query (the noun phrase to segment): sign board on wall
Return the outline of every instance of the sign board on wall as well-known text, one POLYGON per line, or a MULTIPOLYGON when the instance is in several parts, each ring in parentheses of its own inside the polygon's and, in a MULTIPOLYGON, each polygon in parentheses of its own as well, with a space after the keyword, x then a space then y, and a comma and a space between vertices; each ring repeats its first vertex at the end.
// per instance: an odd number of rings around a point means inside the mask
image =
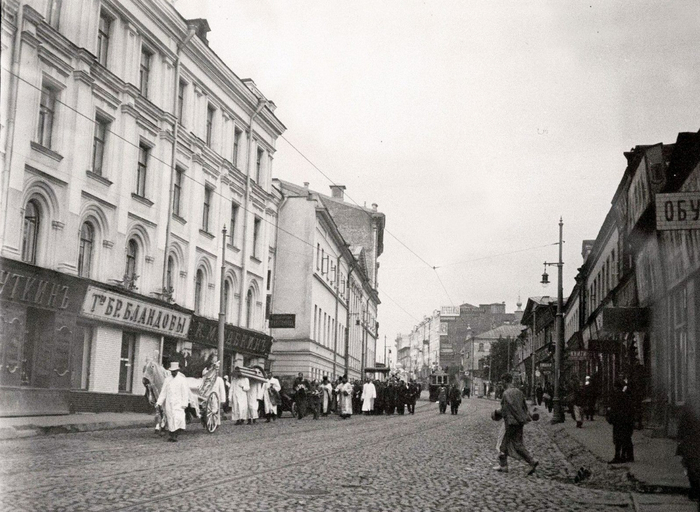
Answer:
POLYGON ((89 286, 83 302, 81 316, 103 321, 135 329, 148 331, 172 337, 187 338, 191 315, 172 309, 154 304, 112 291, 89 286))
POLYGON ((269 328, 295 328, 295 314, 271 314, 269 318, 269 328))
POLYGON ((656 194, 656 220, 657 230, 700 229, 700 191, 656 194))

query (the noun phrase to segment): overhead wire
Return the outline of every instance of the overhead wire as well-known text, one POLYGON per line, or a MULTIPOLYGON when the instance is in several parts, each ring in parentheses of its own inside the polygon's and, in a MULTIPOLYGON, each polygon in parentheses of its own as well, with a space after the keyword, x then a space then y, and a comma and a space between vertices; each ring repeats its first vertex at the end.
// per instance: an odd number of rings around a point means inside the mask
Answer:
MULTIPOLYGON (((294 233, 285 229, 263 217, 259 219, 279 230, 314 249, 313 244, 298 236, 294 233)), ((95 125, 97 124, 95 118, 84 113, 57 98, 54 101, 95 125)), ((111 124, 107 129, 107 133, 114 137, 135 148, 138 149, 140 146, 111 130, 111 124)), ((19 80, 38 91, 41 92, 39 87, 3 66, 2 69, 19 80)), ((382 290, 381 293, 388 298, 402 310, 406 314, 415 320, 415 317, 409 313, 392 298, 387 293, 382 290)), ((161 163, 170 169, 172 164, 163 160, 151 153, 149 158, 161 163)), ((206 184, 197 180, 189 174, 183 173, 184 177, 192 182, 206 188, 206 184)), ((223 194, 216 189, 212 189, 213 194, 223 199, 229 200, 223 194)), ((238 206, 248 213, 255 213, 248 206, 239 204, 238 206)), ((309 160, 306 160, 312 165, 332 183, 332 180, 309 160)), ((89 183, 87 179, 71 175, 71 179, 76 179, 84 183, 89 183)), ((116 193, 121 197, 126 198, 130 196, 120 191, 116 193)), ((26 158, 29 156, 20 152, 26 158)), ((364 208, 361 211, 368 213, 364 208)))

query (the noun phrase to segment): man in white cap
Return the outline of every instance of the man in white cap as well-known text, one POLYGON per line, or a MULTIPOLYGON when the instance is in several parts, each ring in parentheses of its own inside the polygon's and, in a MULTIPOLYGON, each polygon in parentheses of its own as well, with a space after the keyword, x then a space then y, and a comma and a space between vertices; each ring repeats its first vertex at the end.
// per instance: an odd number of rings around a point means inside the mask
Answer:
POLYGON ((157 405, 164 408, 169 434, 168 441, 176 443, 178 434, 180 430, 185 430, 186 426, 185 410, 189 404, 189 398, 190 392, 188 382, 184 375, 180 374, 179 362, 171 362, 168 370, 173 377, 166 380, 157 401, 157 405))

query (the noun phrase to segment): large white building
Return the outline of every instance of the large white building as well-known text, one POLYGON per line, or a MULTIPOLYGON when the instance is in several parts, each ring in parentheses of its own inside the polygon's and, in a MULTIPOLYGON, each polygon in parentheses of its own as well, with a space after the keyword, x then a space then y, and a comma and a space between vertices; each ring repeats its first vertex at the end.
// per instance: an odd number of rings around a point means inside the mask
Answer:
POLYGON ((356 206, 344 201, 343 187, 333 187, 332 198, 282 180, 274 180, 283 197, 279 210, 278 257, 272 307, 273 314, 294 315, 294 326, 272 329, 276 342, 273 348, 273 370, 280 375, 293 375, 300 371, 317 380, 327 375, 332 379, 346 373, 350 379, 360 378, 366 369, 374 367, 378 334, 377 309, 379 304, 377 278, 378 258, 383 250, 384 215, 375 210, 356 206))
POLYGON ((275 234, 280 197, 271 186, 271 171, 276 139, 285 129, 274 113, 275 107, 249 79, 240 79, 207 45, 207 20, 184 20, 169 1, 59 0, 2 1, 2 83, 0 141, 0 209, 1 303, 0 336, 6 343, 0 374, 3 397, 0 414, 16 411, 37 413, 96 407, 120 401, 123 409, 142 395, 141 370, 146 359, 181 352, 196 355, 216 348, 215 324, 221 296, 226 304, 226 365, 262 363, 270 349, 265 310, 275 263, 275 234), (225 286, 219 289, 223 250, 225 286), (224 224, 230 237, 221 236, 224 224))

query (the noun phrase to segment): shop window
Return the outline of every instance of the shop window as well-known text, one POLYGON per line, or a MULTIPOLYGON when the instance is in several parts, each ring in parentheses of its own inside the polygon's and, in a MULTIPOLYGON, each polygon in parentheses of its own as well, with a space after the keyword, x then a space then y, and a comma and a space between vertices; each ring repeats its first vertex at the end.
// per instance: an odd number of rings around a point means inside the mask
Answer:
POLYGON ((36 201, 30 200, 25 208, 23 230, 22 256, 22 261, 33 264, 37 264, 37 255, 38 239, 41 217, 40 208, 36 201))
POLYGON ((72 355, 71 388, 78 389, 89 390, 91 381, 91 366, 92 348, 93 330, 90 326, 78 325, 76 334, 73 338, 72 355))
POLYGON ((123 332, 122 337, 120 360, 119 385, 118 392, 129 393, 132 391, 133 379, 134 354, 135 350, 136 334, 128 332, 123 332))
POLYGON ((88 278, 90 277, 94 242, 94 229, 91 223, 85 222, 81 228, 80 237, 80 243, 78 265, 78 272, 79 276, 88 278))
POLYGON ((49 388, 52 374, 52 357, 54 337, 55 316, 53 312, 40 309, 27 308, 27 318, 31 320, 27 322, 26 331, 22 346, 21 373, 21 384, 36 387, 49 388))

